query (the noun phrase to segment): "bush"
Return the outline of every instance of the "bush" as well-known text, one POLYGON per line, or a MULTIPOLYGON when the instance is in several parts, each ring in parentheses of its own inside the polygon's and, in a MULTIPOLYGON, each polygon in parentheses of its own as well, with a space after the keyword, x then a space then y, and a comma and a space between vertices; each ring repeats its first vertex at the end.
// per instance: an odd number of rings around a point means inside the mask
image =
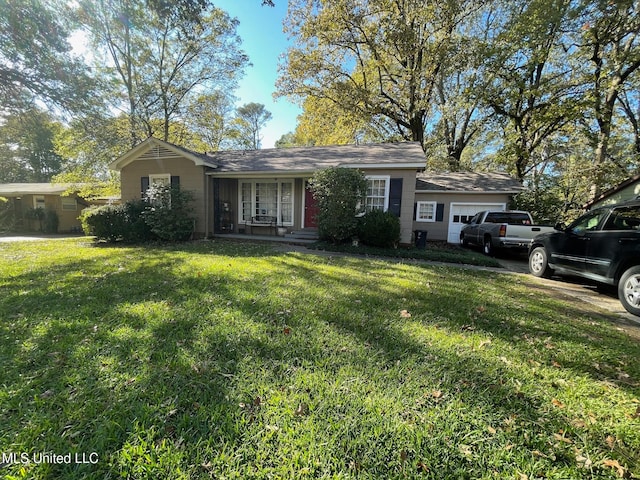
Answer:
POLYGON ((317 201, 319 211, 317 220, 320 239, 328 240, 334 243, 341 243, 350 239, 357 234, 358 219, 357 218, 358 208, 363 204, 367 189, 367 182, 362 172, 358 170, 341 167, 335 167, 317 172, 311 179, 311 187, 314 197, 317 201))
POLYGON ((153 240, 155 236, 145 221, 143 214, 148 207, 147 203, 141 200, 131 200, 122 205, 107 205, 85 209, 80 216, 82 227, 85 234, 95 236, 100 240, 105 240, 110 242, 123 241, 129 243, 135 243, 153 240))
POLYGON ((95 236, 100 240, 111 242, 122 241, 128 243, 138 243, 158 239, 166 241, 180 241, 189 239, 193 232, 194 218, 191 213, 191 204, 193 197, 191 193, 168 187, 156 186, 150 188, 147 194, 147 200, 135 200, 129 201, 122 205, 110 205, 85 209, 80 216, 82 227, 85 234, 95 236))
POLYGON ((43 217, 42 226, 42 232, 47 233, 54 234, 58 232, 59 222, 59 218, 56 212, 52 210, 46 210, 43 217))
POLYGON ((181 241, 188 240, 193 233, 195 219, 192 214, 191 204, 193 200, 193 193, 168 186, 151 186, 147 192, 148 201, 146 210, 142 214, 144 220, 151 230, 159 239, 167 241, 181 241))
POLYGON ((359 219, 358 226, 358 235, 360 240, 367 245, 386 248, 397 247, 400 240, 400 222, 399 218, 390 212, 385 212, 376 209, 369 212, 359 219))

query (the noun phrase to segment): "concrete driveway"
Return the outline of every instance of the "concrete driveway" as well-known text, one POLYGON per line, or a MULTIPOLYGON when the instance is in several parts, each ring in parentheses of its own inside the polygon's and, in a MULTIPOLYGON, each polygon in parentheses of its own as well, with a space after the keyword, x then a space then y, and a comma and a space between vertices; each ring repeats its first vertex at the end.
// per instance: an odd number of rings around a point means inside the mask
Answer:
POLYGON ((528 260, 526 256, 521 256, 510 256, 498 259, 504 268, 512 272, 520 274, 525 274, 536 281, 558 292, 574 298, 579 301, 589 303, 617 316, 633 324, 640 326, 640 318, 628 313, 622 306, 618 299, 616 290, 612 287, 597 288, 594 284, 582 283, 586 280, 555 276, 550 279, 537 278, 529 274, 528 267, 528 260))

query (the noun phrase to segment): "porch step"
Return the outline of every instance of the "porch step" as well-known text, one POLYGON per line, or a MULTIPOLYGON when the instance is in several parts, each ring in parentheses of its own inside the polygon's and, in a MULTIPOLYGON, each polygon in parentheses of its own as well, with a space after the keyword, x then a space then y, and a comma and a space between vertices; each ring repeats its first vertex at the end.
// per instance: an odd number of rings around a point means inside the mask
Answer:
POLYGON ((308 240, 318 240, 318 231, 316 230, 304 229, 306 230, 294 231, 290 233, 284 235, 285 238, 293 239, 308 240))

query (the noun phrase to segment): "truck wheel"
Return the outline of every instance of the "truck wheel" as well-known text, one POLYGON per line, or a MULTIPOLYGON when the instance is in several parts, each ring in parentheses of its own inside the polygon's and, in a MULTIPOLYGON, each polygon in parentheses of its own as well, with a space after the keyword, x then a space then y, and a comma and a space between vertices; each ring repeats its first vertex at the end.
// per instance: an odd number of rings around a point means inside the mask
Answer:
POLYGON ((463 247, 467 247, 469 246, 469 242, 466 239, 463 233, 461 233, 460 236, 460 242, 463 247))
POLYGON ((618 286, 618 297, 623 307, 630 313, 637 316, 640 316, 640 266, 634 266, 625 271, 620 280, 618 286))
POLYGON ((493 247, 491 239, 491 237, 487 237, 484 239, 483 248, 483 253, 488 256, 493 256, 493 247))
POLYGON ((537 247, 529 254, 529 270, 531 274, 537 277, 544 278, 548 278, 553 275, 553 271, 548 265, 548 256, 546 251, 544 247, 537 247))

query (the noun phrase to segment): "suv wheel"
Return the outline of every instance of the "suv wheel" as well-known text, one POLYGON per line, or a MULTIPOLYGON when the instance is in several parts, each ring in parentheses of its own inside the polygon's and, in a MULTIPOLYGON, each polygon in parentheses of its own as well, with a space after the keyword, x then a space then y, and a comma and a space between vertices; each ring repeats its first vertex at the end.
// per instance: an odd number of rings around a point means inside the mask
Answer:
POLYGON ((625 271, 620 280, 618 286, 618 298, 625 309, 633 315, 640 316, 640 266, 634 266, 625 271))
POLYGON ((537 277, 547 278, 552 277, 553 271, 548 265, 548 256, 546 251, 544 247, 537 247, 532 250, 529 256, 529 269, 530 273, 537 277))

